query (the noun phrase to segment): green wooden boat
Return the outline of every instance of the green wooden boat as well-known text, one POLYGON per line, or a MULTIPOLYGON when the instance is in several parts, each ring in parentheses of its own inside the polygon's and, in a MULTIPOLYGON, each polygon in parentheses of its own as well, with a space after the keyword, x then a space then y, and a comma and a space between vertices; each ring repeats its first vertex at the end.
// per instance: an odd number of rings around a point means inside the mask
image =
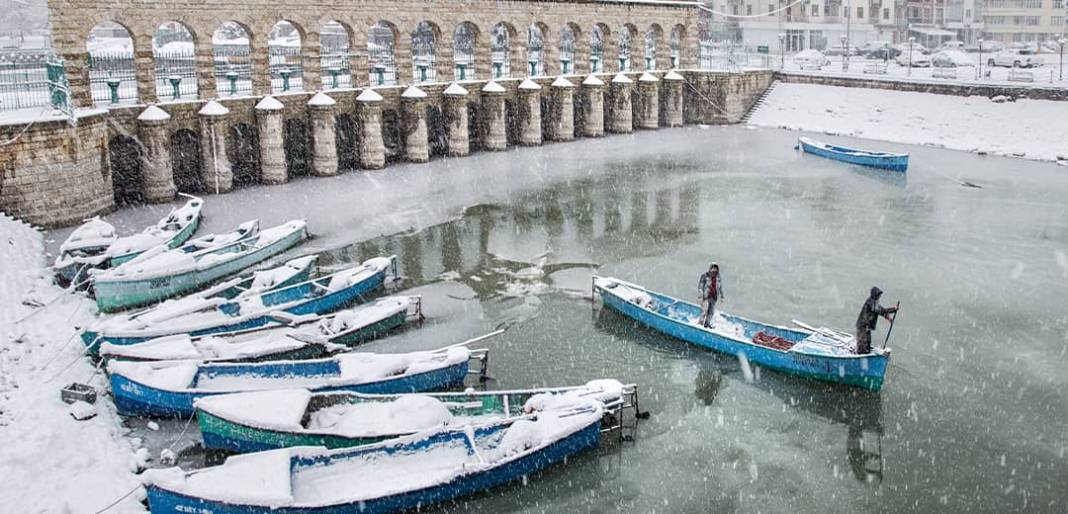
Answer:
POLYGON ((303 220, 294 220, 284 224, 260 231, 254 230, 255 222, 244 223, 237 233, 245 229, 245 234, 238 239, 222 238, 200 238, 173 250, 146 252, 116 268, 94 275, 93 286, 98 307, 101 312, 110 312, 153 303, 199 289, 280 253, 300 243, 307 237, 306 224, 303 220))
POLYGON ((344 392, 311 393, 306 389, 274 390, 206 397, 195 401, 196 412, 205 448, 240 453, 298 446, 320 446, 338 448, 362 446, 445 426, 483 425, 504 419, 524 416, 537 412, 565 409, 593 398, 606 405, 606 412, 618 413, 625 405, 624 396, 634 393, 635 385, 625 386, 614 379, 593 380, 583 386, 505 391, 433 393, 397 395, 374 395, 344 392))
POLYGON ((161 245, 167 249, 173 249, 180 246, 190 239, 199 226, 203 204, 203 199, 185 194, 189 199, 184 206, 172 210, 156 224, 146 228, 143 232, 117 239, 107 249, 108 267, 116 267, 133 259, 144 252, 161 245))

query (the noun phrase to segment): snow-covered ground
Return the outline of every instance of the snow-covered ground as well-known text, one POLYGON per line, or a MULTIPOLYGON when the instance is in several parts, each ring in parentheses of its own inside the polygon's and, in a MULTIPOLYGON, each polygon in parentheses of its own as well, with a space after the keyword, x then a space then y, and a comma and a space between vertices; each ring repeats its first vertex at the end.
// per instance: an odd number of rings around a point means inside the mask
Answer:
MULTIPOLYGON (((1053 54, 1041 54, 1046 65, 1030 69, 1016 70, 1020 72, 1030 72, 1034 82, 1008 81, 1012 68, 982 65, 982 77, 978 65, 960 66, 955 69, 955 77, 949 78, 938 77, 934 75, 940 68, 926 67, 913 67, 909 72, 909 67, 900 65, 891 59, 887 65, 885 74, 865 73, 872 70, 871 65, 885 63, 881 60, 874 60, 858 57, 851 57, 848 69, 843 71, 841 56, 827 57, 832 62, 818 70, 803 71, 797 63, 788 55, 782 68, 785 72, 835 76, 861 77, 866 79, 903 80, 922 82, 944 83, 992 84, 1022 87, 1068 87, 1068 74, 1061 78, 1058 56, 1053 54)), ((978 54, 969 52, 966 57, 977 63, 978 54)), ((769 59, 772 68, 779 68, 779 59, 769 59)), ((989 57, 984 53, 984 61, 989 57)))
POLYGON ((806 84, 778 83, 750 118, 749 124, 861 137, 872 139, 1051 161, 1055 160, 1068 161, 1068 130, 1059 129, 1068 117, 1068 102, 1023 99, 1012 102, 997 103, 985 97, 966 97, 876 89, 854 88, 806 84))
POLYGON ((107 389, 103 379, 82 356, 83 345, 75 336, 77 327, 90 321, 96 307, 85 297, 65 294, 46 278, 42 235, 35 230, 0 213, 0 320, 0 430, 5 442, 0 448, 0 498, 4 498, 4 512, 39 513, 94 513, 126 494, 134 491, 109 511, 116 513, 144 512, 136 488, 140 480, 133 472, 139 462, 132 446, 137 442, 120 436, 126 432, 105 393, 107 389), (72 407, 60 401, 60 388, 74 381, 96 385, 98 392, 95 418, 77 422, 71 415, 72 407), (46 303, 58 296, 60 300, 46 307, 35 307, 27 304, 46 303))

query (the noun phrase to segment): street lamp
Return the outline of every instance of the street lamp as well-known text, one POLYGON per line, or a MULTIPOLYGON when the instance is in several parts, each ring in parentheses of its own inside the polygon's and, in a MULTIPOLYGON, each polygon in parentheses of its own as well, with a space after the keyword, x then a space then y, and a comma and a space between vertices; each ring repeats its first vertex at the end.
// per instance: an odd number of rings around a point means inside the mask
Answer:
POLYGON ((840 37, 841 44, 844 52, 843 54, 842 69, 843 72, 848 72, 849 66, 849 61, 848 36, 844 35, 840 37))
POLYGON ((983 66, 982 52, 984 39, 979 37, 977 41, 978 43, 978 75, 977 79, 981 80, 982 76, 982 64, 983 66))
POLYGON ((1064 54, 1065 46, 1068 46, 1068 38, 1063 38, 1058 40, 1059 48, 1059 80, 1064 80, 1064 54))
POLYGON ((909 48, 908 66, 907 75, 911 77, 912 61, 912 53, 913 45, 915 41, 915 37, 909 37, 908 40, 909 45, 908 50, 909 48))
POLYGON ((784 69, 784 42, 786 37, 786 33, 779 33, 778 35, 780 50, 780 69, 784 69))

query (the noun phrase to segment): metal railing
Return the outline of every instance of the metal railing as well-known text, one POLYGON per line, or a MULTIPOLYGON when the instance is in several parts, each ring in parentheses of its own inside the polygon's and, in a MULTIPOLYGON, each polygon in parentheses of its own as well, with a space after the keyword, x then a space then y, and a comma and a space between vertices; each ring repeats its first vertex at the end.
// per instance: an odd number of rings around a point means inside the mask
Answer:
POLYGON ((198 95, 198 88, 195 55, 191 52, 175 52, 173 53, 158 53, 154 55, 156 92, 158 98, 162 101, 172 101, 186 99, 196 99, 198 95))
POLYGON ((89 54, 88 61, 91 97, 95 105, 111 105, 133 103, 138 102, 138 97, 135 64, 132 53, 116 52, 94 52, 89 54))
POLYGON ((63 112, 72 123, 74 118, 69 86, 64 69, 64 61, 48 52, 12 52, 0 55, 0 111, 50 106, 54 109, 63 112))

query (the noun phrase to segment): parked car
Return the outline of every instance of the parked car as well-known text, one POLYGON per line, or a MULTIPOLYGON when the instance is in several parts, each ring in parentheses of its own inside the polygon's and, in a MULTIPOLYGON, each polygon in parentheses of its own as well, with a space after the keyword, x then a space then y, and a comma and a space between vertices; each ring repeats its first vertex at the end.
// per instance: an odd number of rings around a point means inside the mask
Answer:
MULTIPOLYGON (((846 48, 840 44, 838 45, 833 45, 823 50, 824 55, 831 56, 841 56, 846 54, 846 48)), ((855 46, 849 48, 848 52, 850 56, 856 56, 861 55, 861 50, 855 46)))
MULTIPOLYGON (((983 41, 981 49, 984 54, 997 52, 1002 50, 1004 46, 1001 42, 995 41, 983 41)), ((966 50, 970 52, 975 51, 979 51, 980 49, 978 44, 966 47, 966 50)))
POLYGON ((887 46, 874 49, 871 50, 866 53, 866 57, 870 59, 886 60, 895 59, 902 53, 902 51, 892 46, 887 46))
POLYGON ((963 50, 964 46, 964 42, 957 40, 950 40, 942 43, 939 50, 963 50))
MULTIPOLYGON (((915 53, 924 54, 930 54, 929 50, 919 43, 913 43, 911 46, 911 50, 915 53)), ((910 49, 910 45, 907 43, 901 43, 891 46, 896 49, 902 53, 907 53, 910 49)))
POLYGON ((987 66, 1020 67, 1028 68, 1042 66, 1044 61, 1041 56, 1035 54, 1033 51, 1024 49, 1012 49, 1001 51, 991 55, 986 61, 987 66))
POLYGON ((908 51, 904 52, 896 58, 896 62, 901 66, 924 67, 931 67, 931 58, 916 50, 913 50, 910 60, 908 51))
POLYGON ((812 68, 819 68, 830 64, 830 61, 824 54, 817 50, 810 49, 808 50, 804 50, 794 55, 793 62, 803 69, 812 68))
POLYGON ((972 66, 976 64, 968 55, 961 51, 957 50, 943 50, 931 57, 931 66, 945 68, 963 66, 972 66))

